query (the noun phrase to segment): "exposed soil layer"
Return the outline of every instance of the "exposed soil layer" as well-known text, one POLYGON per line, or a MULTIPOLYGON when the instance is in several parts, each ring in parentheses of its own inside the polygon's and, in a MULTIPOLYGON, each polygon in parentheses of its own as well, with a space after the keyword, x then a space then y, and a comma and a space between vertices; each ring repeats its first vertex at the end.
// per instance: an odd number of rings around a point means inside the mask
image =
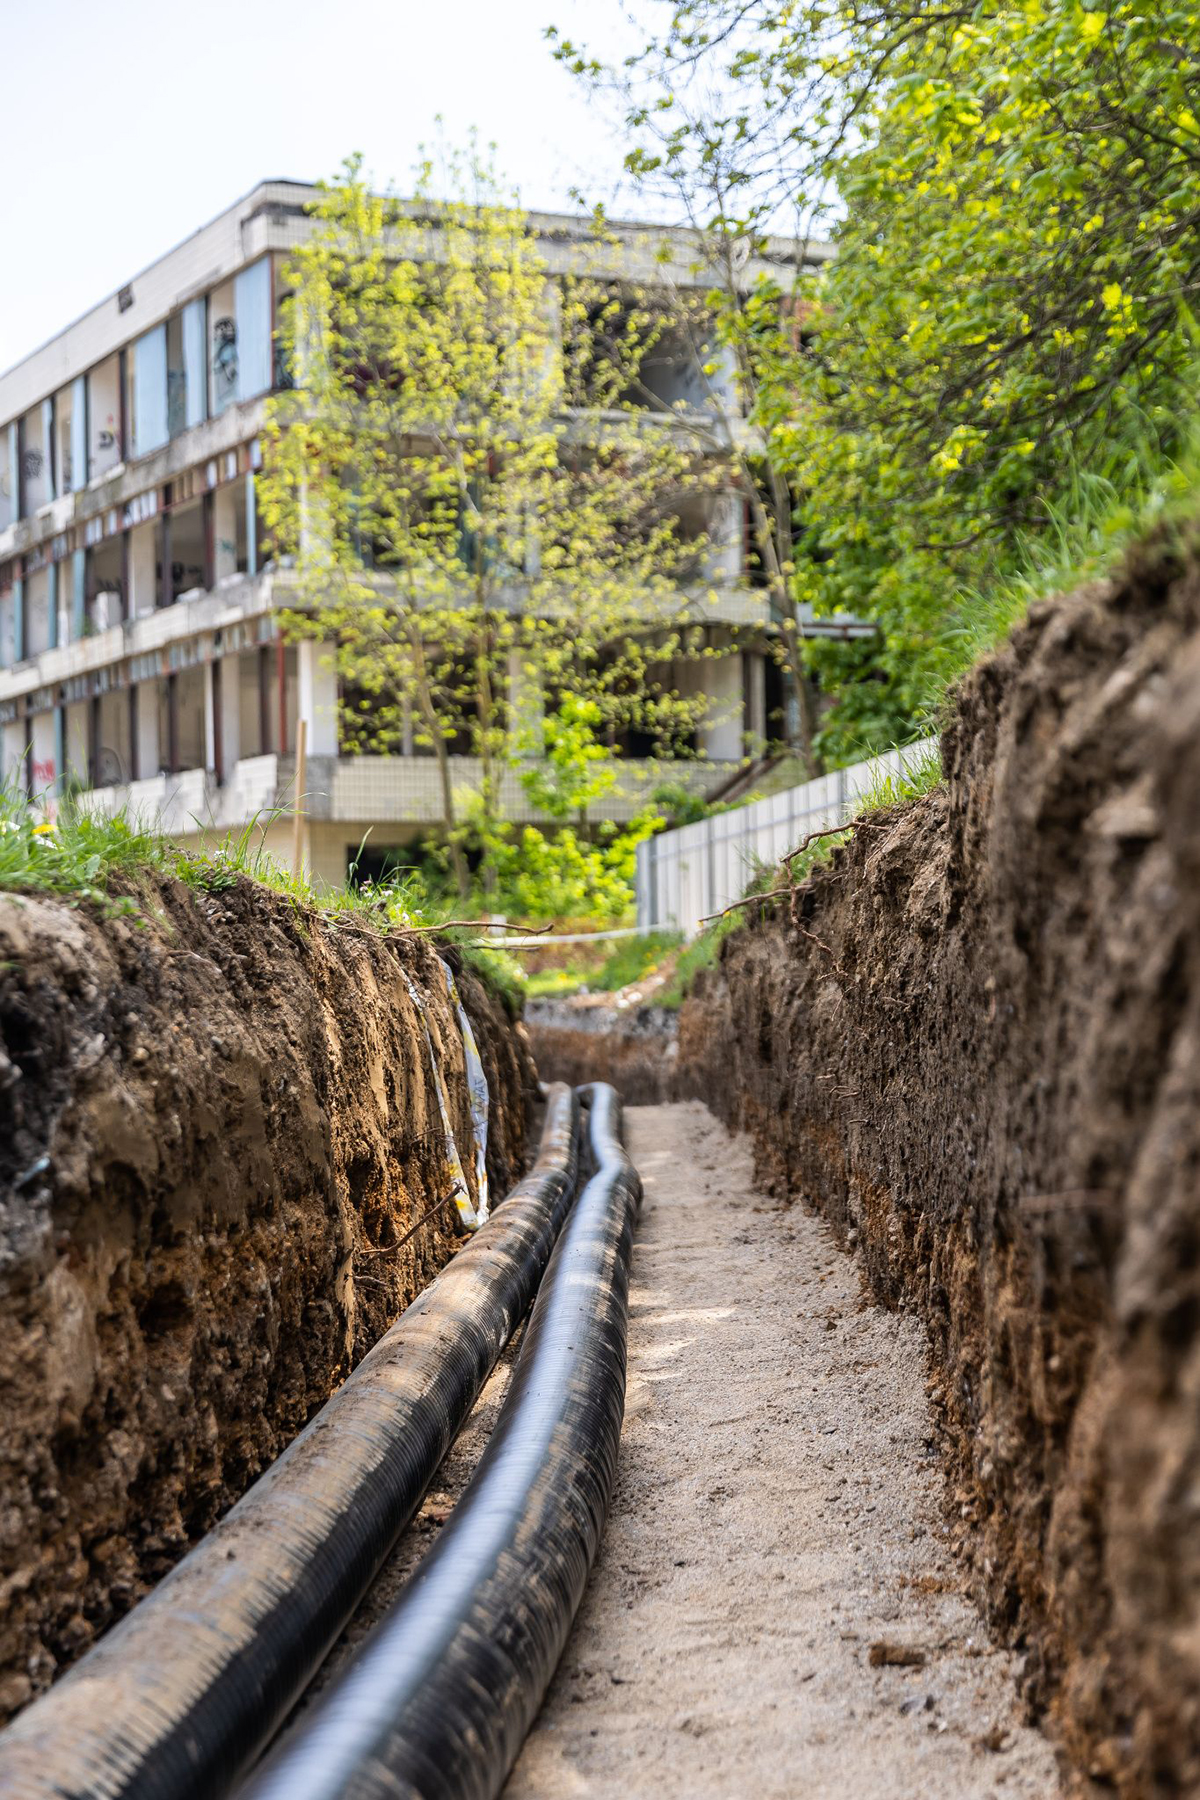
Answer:
POLYGON ((581 999, 532 1001, 526 1004, 524 1016, 531 1047, 541 1079, 580 1085, 600 1076, 617 1087, 627 1105, 646 1105, 670 1100, 677 1090, 677 1014, 662 1008, 631 1006, 620 1008, 599 997, 581 999))
POLYGON ((775 1190, 809 1197, 861 1252, 874 1294, 924 1317, 951 1451, 951 1500, 989 1617, 1009 1643, 1025 1647, 1027 1696, 1049 1712, 1081 1783, 1130 1797, 1200 1793, 1200 578, 1190 556, 1161 547, 1143 552, 1122 577, 1037 610, 1009 646, 968 677, 943 740, 946 785, 920 802, 872 817, 781 914, 735 932, 681 1016, 678 1083, 751 1132, 775 1190))
MULTIPOLYGON (((352 927, 334 927, 247 882, 205 896, 168 882, 130 917, 102 918, 42 899, 0 899, 0 1377, 7 1411, 0 1439, 0 1717, 8 1717, 140 1597, 258 1476, 459 1243, 456 1208, 447 1205, 401 1246, 400 1239, 451 1188, 444 1131, 424 1031, 404 976, 420 993, 464 1166, 474 1158, 462 1035, 433 946, 417 935, 385 940, 352 927)), ((503 1193, 522 1167, 532 1066, 522 1033, 468 969, 457 976, 491 1093, 487 1160, 493 1193, 503 1193)))

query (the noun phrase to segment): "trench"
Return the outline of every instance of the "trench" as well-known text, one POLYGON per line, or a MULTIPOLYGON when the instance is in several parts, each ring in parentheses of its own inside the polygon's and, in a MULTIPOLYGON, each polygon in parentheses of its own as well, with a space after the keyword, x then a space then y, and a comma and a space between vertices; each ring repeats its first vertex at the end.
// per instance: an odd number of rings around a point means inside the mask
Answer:
POLYGON ((152 882, 128 913, 8 897, 0 899, 0 1362, 8 1412, 0 1444, 0 1723, 49 1687, 177 1565, 284 1450, 486 1214, 488 1190, 504 1194, 525 1166, 527 1112, 535 1078, 522 1033, 466 966, 449 967, 424 940, 345 930, 243 880, 212 893, 152 882))
MULTIPOLYGON (((627 1107, 624 1135, 645 1187, 631 1269, 627 1392, 616 1483, 593 1575, 557 1671, 504 1789, 506 1800, 559 1800, 563 1795, 778 1796, 980 1797, 1007 1794, 1047 1797, 1059 1790, 1053 1746, 1029 1723, 1019 1694, 1020 1657, 995 1646, 974 1604, 943 1508, 938 1430, 919 1325, 869 1303, 845 1249, 809 1209, 768 1195, 755 1178, 750 1141, 728 1132, 700 1102, 627 1107)), ((502 1356, 416 1517, 312 1684, 299 1709, 300 1728, 370 1649, 374 1633, 448 1531, 492 1438, 521 1351, 519 1336, 502 1356)))

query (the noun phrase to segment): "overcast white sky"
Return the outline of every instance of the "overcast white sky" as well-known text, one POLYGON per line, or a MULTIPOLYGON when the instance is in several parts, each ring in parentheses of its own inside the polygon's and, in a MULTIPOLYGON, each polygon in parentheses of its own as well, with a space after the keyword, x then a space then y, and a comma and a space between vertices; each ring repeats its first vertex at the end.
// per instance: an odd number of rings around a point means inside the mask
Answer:
POLYGON ((499 163, 531 208, 564 208, 573 185, 610 202, 620 185, 621 144, 608 119, 588 107, 579 86, 553 62, 541 33, 548 23, 609 53, 627 42, 618 0, 280 0, 210 0, 202 7, 152 0, 66 0, 36 8, 0 0, 7 177, 0 202, 0 370, 21 358, 266 177, 311 179, 332 174, 347 154, 358 149, 380 182, 405 188, 421 143, 433 137, 440 113, 448 138, 461 141, 472 126, 497 145, 499 163))

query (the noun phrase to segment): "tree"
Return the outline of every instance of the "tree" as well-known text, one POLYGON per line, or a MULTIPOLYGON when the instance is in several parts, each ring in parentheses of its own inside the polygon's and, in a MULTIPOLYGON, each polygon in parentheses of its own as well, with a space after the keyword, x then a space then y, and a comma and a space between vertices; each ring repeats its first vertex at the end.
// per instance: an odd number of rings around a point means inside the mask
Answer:
MULTIPOLYGON (((793 593, 824 611, 847 605, 880 625, 873 646, 806 645, 804 650, 836 701, 821 740, 838 755, 855 749, 854 736, 897 736, 928 707, 974 640, 973 595, 1023 556, 1049 515, 1070 518, 1088 481, 1103 475, 1120 490, 1141 465, 1172 457, 1194 402, 1194 296, 1200 276, 1200 133, 1193 108, 1200 52, 1193 7, 980 0, 915 7, 905 0, 814 0, 784 8, 759 0, 686 0, 650 9, 647 49, 623 75, 636 178, 686 194, 705 236, 750 251, 783 219, 804 234, 828 223, 837 253, 831 262, 797 282, 766 272, 742 312, 726 310, 725 326, 758 359, 753 411, 773 464, 798 490, 808 531, 792 564, 793 593)), ((603 77, 574 49, 573 62, 592 81, 603 77)))
POLYGON ((586 280, 551 283, 528 221, 475 150, 437 170, 442 197, 433 198, 434 168, 425 165, 412 202, 373 195, 355 158, 316 203, 317 230, 293 255, 283 338, 295 385, 273 401, 266 435, 265 518, 280 550, 296 557, 297 598, 287 628, 335 644, 351 745, 380 751, 417 743, 437 756, 443 817, 460 890, 469 882, 450 750, 462 741, 479 760, 478 802, 485 893, 490 886, 500 814, 501 769, 529 743, 545 701, 565 690, 592 696, 608 720, 653 715, 666 739, 685 729, 694 710, 653 679, 653 670, 679 646, 681 621, 704 602, 693 578, 704 545, 684 539, 678 499, 704 480, 693 454, 625 398, 642 344, 636 333, 603 350, 591 325, 610 301, 586 280))

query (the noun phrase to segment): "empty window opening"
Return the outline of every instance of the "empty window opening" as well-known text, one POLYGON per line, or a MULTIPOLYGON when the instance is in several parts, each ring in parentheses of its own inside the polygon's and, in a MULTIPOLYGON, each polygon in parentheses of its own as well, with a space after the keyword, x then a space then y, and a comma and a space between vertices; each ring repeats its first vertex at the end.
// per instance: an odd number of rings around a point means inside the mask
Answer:
POLYGON ((158 522, 156 547, 161 604, 172 604, 185 595, 197 595, 208 587, 208 558, 205 508, 201 499, 165 513, 158 522))
POLYGON ((124 689, 116 689, 98 696, 91 704, 92 737, 89 749, 89 765, 92 785, 98 787, 122 786, 133 780, 132 725, 129 691, 124 689))
POLYGON ((165 750, 166 768, 170 774, 204 767, 206 758, 205 705, 204 670, 198 666, 177 672, 160 684, 163 711, 160 715, 160 742, 165 750))
POLYGON ((149 520, 128 531, 128 553, 127 576, 129 587, 127 616, 134 618, 147 616, 154 611, 158 601, 158 586, 157 521, 149 520))
POLYGON ((227 696, 230 682, 236 677, 236 694, 224 698, 225 705, 236 704, 238 711, 238 736, 241 758, 269 754, 272 748, 272 712, 271 705, 274 652, 273 647, 263 646, 254 652, 233 658, 226 657, 224 665, 227 696))
POLYGON ((125 615, 125 592, 123 539, 118 535, 86 551, 85 600, 85 633, 90 635, 107 630, 120 623, 125 615))
POLYGON ((25 580, 25 656, 30 659, 50 649, 52 632, 51 611, 51 569, 47 566, 30 574, 25 580))

